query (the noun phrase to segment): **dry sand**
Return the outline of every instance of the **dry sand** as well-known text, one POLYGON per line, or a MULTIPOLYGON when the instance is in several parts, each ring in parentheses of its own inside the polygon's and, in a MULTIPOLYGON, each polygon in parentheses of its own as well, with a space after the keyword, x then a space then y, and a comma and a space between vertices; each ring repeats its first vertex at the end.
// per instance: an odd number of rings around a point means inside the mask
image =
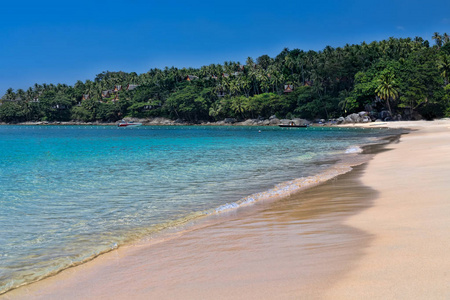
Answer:
POLYGON ((275 202, 263 202, 198 225, 194 229, 176 234, 163 240, 122 248, 102 256, 90 263, 67 270, 58 275, 3 295, 7 299, 323 299, 450 299, 450 121, 436 121, 432 122, 392 123, 378 125, 415 128, 420 130, 402 136, 399 143, 387 145, 388 150, 378 154, 368 164, 323 185, 275 202))
POLYGON ((404 122, 389 124, 391 126, 402 126, 419 130, 402 137, 400 143, 388 145, 391 150, 377 155, 369 164, 362 178, 362 182, 380 192, 373 206, 367 210, 348 219, 345 224, 375 235, 375 237, 353 269, 327 291, 326 296, 330 299, 450 299, 450 122, 446 120, 430 122, 404 122))

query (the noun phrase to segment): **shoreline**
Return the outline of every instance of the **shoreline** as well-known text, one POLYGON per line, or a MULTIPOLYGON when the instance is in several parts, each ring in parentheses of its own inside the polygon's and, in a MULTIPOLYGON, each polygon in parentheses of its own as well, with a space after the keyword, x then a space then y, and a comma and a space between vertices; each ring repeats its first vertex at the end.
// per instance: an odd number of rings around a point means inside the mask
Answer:
MULTIPOLYGON (((197 229, 205 224, 211 224, 210 221, 217 222, 222 222, 221 218, 227 218, 227 214, 233 214, 236 210, 249 209, 254 205, 260 202, 274 202, 305 190, 313 188, 325 183, 351 171, 352 167, 361 165, 371 158, 369 156, 359 152, 367 147, 383 147, 391 139, 399 136, 394 134, 379 138, 379 142, 374 144, 360 145, 355 146, 360 151, 342 153, 332 166, 316 174, 278 183, 266 190, 249 195, 234 202, 223 204, 213 209, 199 213, 198 212, 186 217, 175 220, 157 232, 144 239, 145 241, 157 239, 165 240, 168 236, 175 235, 181 232, 186 232, 197 229)), ((52 273, 31 282, 26 283, 2 293, 4 295, 10 295, 11 291, 32 285, 51 277, 57 276, 61 273, 71 268, 75 268, 84 264, 88 264, 102 256, 116 250, 117 246, 106 251, 100 253, 81 262, 77 262, 66 268, 60 270, 56 270, 52 273)), ((133 246, 137 244, 146 244, 140 239, 122 245, 118 248, 133 246)))
MULTIPOLYGON (((92 261, 63 271, 56 275, 11 291, 3 295, 7 299, 81 299, 131 298, 144 299, 151 297, 158 299, 196 299, 200 298, 229 299, 266 299, 265 288, 267 281, 276 281, 276 293, 286 293, 284 289, 292 289, 292 284, 299 285, 298 276, 302 285, 295 288, 294 292, 306 293, 313 296, 316 290, 325 288, 322 278, 326 277, 327 285, 335 281, 337 274, 348 271, 348 267, 355 255, 359 257, 371 238, 363 232, 341 224, 345 218, 370 206, 377 192, 359 184, 359 178, 365 167, 363 163, 350 172, 338 175, 335 179, 277 200, 261 201, 251 206, 215 215, 183 231, 173 233, 162 238, 119 248, 98 257, 92 261), (335 194, 336 189, 350 196, 346 200, 335 194), (336 264, 332 263, 337 252, 344 260, 336 264), (335 247, 343 242, 352 246, 350 253, 346 247, 335 247), (319 263, 322 267, 317 269, 314 262, 319 263), (273 274, 262 275, 272 269, 273 274), (193 277, 195 285, 190 285, 193 277), (279 259, 285 261, 280 265, 279 259), (247 283, 252 287, 249 291, 247 283), (281 282, 279 276, 284 278, 281 282), (240 284, 241 279, 245 284, 240 284)), ((369 147, 383 147, 383 145, 374 145, 369 147)), ((275 297, 275 291, 269 299, 275 297)))
MULTIPOLYGON (((249 297, 260 298, 266 298, 270 294, 262 293, 257 297, 259 289, 282 292, 282 291, 273 287, 267 288, 265 284, 261 284, 261 282, 276 282, 277 286, 281 286, 290 293, 283 292, 282 298, 296 298, 293 296, 301 296, 308 295, 308 298, 315 298, 324 295, 316 291, 319 286, 321 290, 329 290, 324 294, 332 298, 340 298, 347 299, 354 294, 342 296, 336 293, 341 285, 343 274, 351 275, 358 266, 360 262, 365 260, 367 249, 370 249, 373 242, 377 240, 377 234, 363 229, 349 221, 364 215, 366 211, 369 211, 376 206, 377 197, 374 197, 375 206, 365 206, 365 211, 358 210, 356 215, 354 210, 350 213, 347 211, 344 219, 341 215, 338 221, 336 215, 332 216, 333 222, 333 226, 339 225, 340 230, 348 230, 358 236, 348 237, 347 244, 335 241, 326 247, 330 248, 333 253, 320 252, 323 248, 316 245, 324 242, 319 239, 315 240, 310 246, 305 245, 297 238, 293 238, 293 241, 285 242, 278 239, 274 246, 272 241, 266 241, 266 247, 271 247, 273 252, 280 252, 277 259, 283 262, 283 265, 287 263, 282 269, 278 270, 278 264, 271 259, 268 253, 259 248, 253 251, 262 251, 261 257, 265 258, 274 265, 273 271, 281 278, 264 278, 254 271, 259 268, 257 264, 250 264, 249 268, 250 272, 247 277, 235 273, 235 271, 229 271, 225 272, 226 278, 230 278, 230 282, 236 283, 236 276, 242 279, 247 284, 236 289, 237 290, 227 292, 229 296, 232 292, 235 298, 249 299, 249 297), (312 270, 313 266, 310 262, 302 260, 288 251, 283 252, 285 247, 290 248, 292 244, 297 245, 302 251, 308 247, 321 253, 318 257, 313 254, 308 252, 309 258, 323 267, 317 272, 312 270), (293 273, 290 264, 294 265, 298 268, 303 268, 308 265, 311 268, 309 276, 314 273, 316 277, 312 276, 314 280, 310 280, 302 274, 298 274, 298 270, 293 273), (287 278, 285 274, 293 274, 305 281, 300 283, 291 278, 287 278), (326 261, 338 267, 323 266, 322 258, 326 257, 326 261), (301 289, 293 288, 301 283, 301 289), (315 280, 327 282, 326 284, 316 282, 315 280), (245 294, 249 289, 254 292, 245 294), (287 258, 291 259, 289 263, 287 262, 287 258), (352 265, 351 271, 348 265, 352 265), (242 296, 247 294, 247 298, 242 296), (336 253, 340 254, 336 257, 336 253)), ((168 264, 168 257, 163 255, 164 251, 173 252, 169 246, 171 245, 176 248, 181 244, 186 243, 186 239, 200 239, 199 233, 211 231, 222 234, 225 226, 228 233, 241 237, 234 240, 237 244, 237 248, 242 245, 241 239, 247 235, 243 233, 237 234, 239 226, 232 226, 237 224, 244 226, 248 225, 249 219, 254 220, 260 217, 258 213, 254 215, 255 212, 269 212, 274 213, 274 208, 287 201, 294 199, 299 206, 303 205, 298 200, 299 195, 312 194, 330 187, 326 197, 334 197, 336 193, 336 184, 340 182, 342 178, 359 176, 364 179, 365 173, 370 173, 370 166, 375 163, 369 162, 363 167, 357 167, 351 172, 343 175, 339 175, 337 179, 330 180, 325 183, 307 190, 299 192, 295 194, 277 201, 271 201, 256 203, 257 208, 252 207, 248 208, 244 207, 238 211, 227 212, 225 218, 227 222, 224 221, 217 224, 210 224, 191 231, 174 234, 178 237, 174 239, 164 240, 157 244, 146 245, 140 245, 132 249, 124 247, 99 257, 95 261, 64 271, 58 275, 7 293, 1 296, 6 296, 6 299, 17 297, 46 298, 50 297, 55 299, 62 296, 67 299, 67 291, 80 292, 70 297, 77 299, 80 295, 83 298, 107 298, 112 295, 126 297, 125 293, 120 294, 121 291, 114 290, 116 294, 108 294, 111 287, 107 281, 103 280, 103 282, 97 278, 105 275, 108 270, 114 270, 114 273, 122 274, 128 272, 124 270, 128 260, 132 267, 142 269, 142 257, 149 259, 148 253, 145 253, 144 249, 156 256, 162 256, 168 264), (227 224, 230 219, 232 220, 231 224, 227 224), (88 288, 81 292, 80 289, 88 288), (59 287, 62 283, 64 288, 59 287)), ((201 295, 209 299, 214 294, 207 294, 200 292, 199 288, 212 290, 213 289, 219 289, 216 282, 209 280, 207 274, 212 277, 217 272, 222 272, 221 268, 212 272, 207 265, 202 265, 202 269, 194 272, 198 280, 195 286, 189 287, 182 285, 182 289, 178 290, 182 294, 171 294, 175 297, 188 295, 187 298, 195 298, 201 295)), ((175 284, 172 282, 162 281, 167 287, 159 290, 159 294, 154 294, 152 290, 145 289, 143 286, 133 285, 133 280, 142 284, 143 280, 150 280, 142 273, 138 272, 141 278, 132 277, 134 273, 129 273, 122 287, 130 293, 129 289, 132 285, 137 292, 133 295, 138 298, 144 298, 149 295, 158 295, 163 298, 170 298, 164 290, 175 288, 178 289, 181 283, 175 284)), ((271 234, 270 228, 275 227, 283 227, 282 224, 287 221, 281 219, 271 224, 272 227, 263 226, 260 220, 255 221, 254 229, 263 235, 271 234)), ((290 220, 289 224, 277 233, 291 236, 290 229, 296 234, 304 237, 295 225, 299 220, 290 220)), ((191 272, 197 268, 193 264, 192 257, 196 257, 191 251, 190 253, 194 256, 186 258, 183 253, 175 253, 174 257, 178 257, 179 261, 189 263, 185 269, 191 272)), ((232 247, 235 243, 229 242, 233 245, 221 245, 221 248, 214 247, 209 247, 208 257, 216 255, 226 255, 228 250, 224 251, 226 247, 232 247)), ((163 275, 176 279, 163 268, 152 263, 147 267, 156 268, 163 275)), ((366 182, 363 181, 358 185, 370 190, 372 183, 370 180, 366 182)), ((117 278, 108 278, 112 281, 121 286, 121 281, 117 278)), ((320 237, 326 240, 331 238, 328 234, 320 237)), ((203 247, 197 248, 197 252, 207 251, 203 247)), ((406 124, 402 124, 397 128, 410 127, 406 124)), ((398 145, 387 144, 388 149, 398 145)), ((325 218, 318 218, 324 222, 330 224, 325 218)), ((422 125, 416 122, 412 122, 420 126, 414 126, 420 129, 422 125)), ((321 202, 316 202, 316 208, 321 206, 321 202)), ((236 248, 235 252, 246 255, 236 248)), ((450 127, 450 123, 445 122, 444 126, 450 127)), ((230 262, 221 267, 228 268, 230 262)), ((375 156, 376 158, 385 153, 380 153, 375 156)), ((314 223, 315 218, 313 218, 308 221, 314 223)), ((354 182, 350 187, 356 188, 354 182)), ((371 192, 377 194, 379 189, 371 192)), ((162 286, 154 286, 156 290, 162 286)), ((191 248, 196 246, 188 243, 191 248)), ((176 271, 178 266, 172 266, 176 271)), ((251 246, 244 243, 246 248, 251 246)), ((275 296, 280 294, 276 293, 270 295, 275 296)), ((425 128, 431 123, 427 122, 425 128)), ((413 137, 418 132, 413 132, 413 137)), ((386 144, 380 146, 385 148, 386 144)), ((357 177, 352 180, 359 180, 357 177)), ((247 263, 245 260, 240 263, 247 263)), ((295 206, 290 208, 295 210, 295 206)), ((206 245, 210 241, 205 241, 206 245)), ((228 298, 224 293, 224 298, 228 298)), ((354 195, 349 196, 351 199, 354 195)), ((364 195, 359 198, 363 199, 364 195)), ((393 151, 386 151, 389 153, 393 151)), ((240 270, 243 272, 247 270, 240 270)))
MULTIPOLYGON (((181 225, 180 230, 184 230, 188 227, 188 232, 199 228, 196 223, 203 223, 210 224, 210 219, 221 222, 222 218, 228 219, 226 215, 240 213, 234 208, 238 208, 239 211, 244 210, 252 211, 254 205, 263 205, 258 202, 276 202, 288 197, 292 194, 297 194, 302 192, 303 190, 314 189, 328 181, 337 179, 336 177, 349 172, 356 165, 360 165, 370 159, 369 155, 359 154, 344 154, 345 158, 329 169, 311 177, 299 178, 295 180, 277 184, 274 188, 262 193, 250 195, 236 203, 231 203, 236 205, 225 205, 216 210, 216 214, 199 220, 195 219, 185 224, 181 225), (249 208, 247 204, 252 204, 249 208), (230 209, 224 206, 229 206, 230 209)), ((54 274, 49 277, 44 278, 33 283, 27 284, 17 288, 18 289, 28 288, 28 286, 40 285, 40 282, 47 280, 47 278, 58 277, 69 269, 65 269, 54 274)), ((82 264, 78 264, 70 268, 78 268, 86 264, 95 264, 98 259, 112 252, 108 251, 108 252, 94 258, 82 264)), ((384 147, 387 142, 386 137, 380 139, 379 143, 365 147, 384 147)), ((7 296, 14 294, 14 289, 4 294, 7 296)), ((164 241, 166 236, 163 232, 157 236, 162 236, 164 241)), ((175 230, 175 236, 179 233, 175 230)), ((125 245, 120 248, 129 246, 125 245)))
POLYGON ((450 204, 449 200, 450 188, 448 181, 450 174, 450 123, 447 119, 433 122, 410 122, 404 125, 414 130, 410 134, 402 136, 400 143, 387 145, 387 151, 379 154, 369 163, 365 173, 361 178, 362 183, 370 186, 379 191, 379 195, 372 206, 360 214, 352 216, 346 220, 345 224, 362 230, 375 236, 361 259, 357 260, 354 268, 323 294, 327 299, 448 299, 450 295, 450 252, 450 204))
MULTIPOLYGON (((438 119, 431 121, 420 120, 418 121, 379 121, 360 123, 341 123, 341 124, 329 122, 317 123, 303 119, 295 119, 291 120, 285 119, 282 120, 278 119, 273 120, 267 119, 249 119, 242 121, 227 121, 223 120, 214 122, 206 121, 200 121, 195 123, 191 123, 187 121, 173 120, 161 117, 156 117, 148 119, 130 118, 124 118, 135 123, 142 123, 142 126, 233 126, 278 127, 279 125, 294 122, 298 122, 302 124, 306 124, 310 127, 325 127, 323 128, 343 127, 354 128, 352 127, 373 128, 381 127, 390 128, 401 128, 405 127, 405 124, 411 124, 408 126, 415 126, 414 124, 426 122, 427 123, 449 120, 449 118, 442 119, 438 119)), ((0 125, 13 126, 55 126, 59 125, 82 126, 116 126, 120 120, 113 122, 101 122, 97 121, 93 122, 71 121, 32 121, 13 123, 0 122, 0 125)))

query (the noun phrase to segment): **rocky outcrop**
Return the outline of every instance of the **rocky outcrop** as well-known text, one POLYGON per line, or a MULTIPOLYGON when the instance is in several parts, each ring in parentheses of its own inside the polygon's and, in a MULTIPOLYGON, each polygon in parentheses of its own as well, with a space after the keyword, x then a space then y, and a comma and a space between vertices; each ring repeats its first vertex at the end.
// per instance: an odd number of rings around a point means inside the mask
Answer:
POLYGON ((294 123, 296 125, 307 125, 311 124, 311 122, 305 119, 295 118, 291 119, 283 119, 279 120, 281 125, 282 124, 285 125, 294 123))
POLYGON ((378 112, 372 112, 362 111, 358 113, 353 113, 344 117, 340 117, 329 121, 332 123, 338 124, 367 123, 375 121, 381 122, 384 121, 390 121, 413 120, 421 120, 422 116, 415 111, 411 111, 410 109, 406 109, 402 114, 396 114, 392 115, 389 111, 385 110, 378 112))
POLYGON ((233 124, 237 122, 238 121, 234 118, 225 118, 224 121, 224 123, 229 124, 233 124))
POLYGON ((269 125, 279 125, 281 123, 279 119, 275 117, 275 118, 270 119, 269 117, 269 125))
POLYGON ((353 123, 367 123, 372 121, 370 115, 369 117, 369 113, 362 111, 363 112, 355 113, 351 114, 344 118, 343 117, 339 118, 338 118, 337 122, 338 124, 353 123))

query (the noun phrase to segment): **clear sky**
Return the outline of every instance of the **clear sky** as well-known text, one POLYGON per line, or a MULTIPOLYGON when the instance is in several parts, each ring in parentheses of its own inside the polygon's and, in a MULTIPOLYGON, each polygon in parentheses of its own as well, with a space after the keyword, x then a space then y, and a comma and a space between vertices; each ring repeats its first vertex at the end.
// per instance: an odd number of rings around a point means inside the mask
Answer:
POLYGON ((321 50, 328 45, 335 47, 396 37, 412 37, 419 36, 430 40, 434 32, 450 33, 450 0, 380 0, 376 1, 352 0, 271 1, 267 0, 251 1, 239 0, 213 1, 177 0, 155 1, 130 0, 126 1, 116 0, 105 1, 93 0, 65 1, 40 0, 4 0, 0 5, 0 97, 9 87, 26 89, 36 83, 63 83, 72 85, 78 80, 94 79, 96 74, 109 70, 143 73, 152 68, 177 67, 197 67, 231 60, 243 63, 249 55, 255 59, 265 53, 274 58, 283 48, 309 50, 321 50))

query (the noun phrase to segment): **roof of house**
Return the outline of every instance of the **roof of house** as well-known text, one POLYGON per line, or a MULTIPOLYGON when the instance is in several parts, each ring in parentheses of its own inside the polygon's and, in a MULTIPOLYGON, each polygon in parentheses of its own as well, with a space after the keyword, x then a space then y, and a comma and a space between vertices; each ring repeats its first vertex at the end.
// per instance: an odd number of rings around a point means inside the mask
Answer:
POLYGON ((127 89, 128 90, 132 90, 140 86, 138 85, 132 84, 128 84, 127 89))
POLYGON ((284 92, 292 92, 294 87, 293 85, 285 85, 284 88, 285 89, 284 92))
POLYGON ((102 97, 109 97, 111 93, 111 90, 105 90, 107 91, 102 91, 102 97))

